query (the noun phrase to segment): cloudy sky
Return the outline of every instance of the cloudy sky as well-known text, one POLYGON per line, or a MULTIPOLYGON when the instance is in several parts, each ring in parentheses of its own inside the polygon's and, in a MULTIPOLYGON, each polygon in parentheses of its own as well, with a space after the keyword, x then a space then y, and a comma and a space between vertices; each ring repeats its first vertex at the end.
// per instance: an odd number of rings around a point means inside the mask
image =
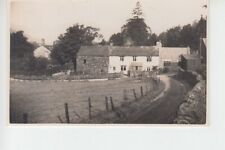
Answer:
MULTIPOLYGON (((106 40, 114 33, 120 32, 121 27, 131 15, 132 10, 135 6, 137 0, 49 0, 13 0, 11 3, 10 18, 11 30, 23 30, 30 41, 40 42, 41 38, 45 39, 46 43, 50 44, 58 38, 59 34, 65 33, 66 28, 77 23, 100 28, 100 32, 106 40)), ((141 3, 144 16, 146 22, 153 32, 158 34, 174 26, 187 24, 199 19, 200 19, 201 14, 206 15, 206 10, 201 6, 207 4, 207 0, 139 0, 141 3)))

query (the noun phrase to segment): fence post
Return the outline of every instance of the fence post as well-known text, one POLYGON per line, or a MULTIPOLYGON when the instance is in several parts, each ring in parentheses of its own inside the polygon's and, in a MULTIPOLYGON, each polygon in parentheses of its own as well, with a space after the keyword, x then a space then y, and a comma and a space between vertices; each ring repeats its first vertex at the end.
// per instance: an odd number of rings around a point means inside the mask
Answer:
POLYGON ((137 100, 137 98, 136 93, 134 88, 133 91, 133 92, 135 100, 137 100))
POLYGON ((89 115, 89 119, 92 119, 91 110, 92 105, 91 104, 91 98, 89 96, 88 101, 88 105, 89 115))
POLYGON ((68 103, 65 103, 64 105, 65 109, 66 121, 68 123, 70 123, 69 114, 68 107, 68 103))
POLYGON ((143 87, 141 86, 140 88, 142 98, 144 96, 143 91, 143 87))
POLYGON ((146 94, 150 91, 148 91, 148 87, 146 83, 146 90, 145 94, 148 95, 146 94))
POLYGON ((63 122, 60 116, 57 116, 58 120, 59 118, 60 123, 64 123, 63 122))
POLYGON ((105 99, 106 111, 109 111, 108 104, 108 98, 109 97, 105 96, 105 99))
POLYGON ((28 115, 29 114, 25 113, 23 115, 23 123, 28 123, 28 115))
POLYGON ((110 96, 111 108, 113 112, 115 109, 112 97, 110 96))
POLYGON ((123 91, 123 96, 124 100, 125 100, 129 99, 127 97, 127 90, 125 88, 123 91))

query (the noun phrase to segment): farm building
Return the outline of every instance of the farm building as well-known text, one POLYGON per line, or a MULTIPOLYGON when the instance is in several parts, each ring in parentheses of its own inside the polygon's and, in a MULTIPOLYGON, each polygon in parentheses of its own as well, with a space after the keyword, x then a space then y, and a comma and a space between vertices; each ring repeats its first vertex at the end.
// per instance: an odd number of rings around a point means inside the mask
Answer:
POLYGON ((190 54, 190 48, 188 47, 162 47, 158 46, 159 50, 159 60, 160 60, 159 64, 159 68, 168 68, 170 70, 177 70, 178 68, 178 63, 180 60, 180 56, 184 54, 190 54))
POLYGON ((160 42, 157 42, 157 46, 98 46, 100 45, 94 46, 82 46, 77 55, 77 73, 88 74, 119 73, 128 74, 133 71, 151 71, 158 68, 170 67, 171 68, 178 68, 178 63, 180 59, 180 55, 185 54, 190 54, 190 48, 170 47, 162 47, 160 42))
POLYGON ((87 74, 99 74, 108 73, 109 59, 109 51, 108 46, 82 46, 77 54, 77 71, 78 73, 87 74))
POLYGON ((79 51, 77 54, 77 72, 85 74, 93 74, 114 73, 119 73, 128 74, 128 71, 149 71, 153 69, 158 67, 159 57, 158 50, 154 47, 125 47, 103 46, 83 46, 79 51))
POLYGON ((33 54, 35 58, 45 58, 49 59, 50 57, 50 55, 51 51, 44 46, 43 45, 39 47, 34 50, 33 54))
POLYGON ((199 67, 201 64, 201 60, 199 56, 194 54, 183 54, 182 56, 181 54, 181 59, 180 64, 181 68, 187 71, 195 71, 200 68, 199 67))

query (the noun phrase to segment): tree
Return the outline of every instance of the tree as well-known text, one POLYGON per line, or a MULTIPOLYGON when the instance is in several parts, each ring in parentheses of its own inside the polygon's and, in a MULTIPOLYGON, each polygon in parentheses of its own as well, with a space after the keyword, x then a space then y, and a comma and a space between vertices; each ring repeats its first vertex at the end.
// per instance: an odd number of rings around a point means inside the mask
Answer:
POLYGON ((124 43, 124 41, 122 33, 117 33, 115 34, 114 34, 110 37, 109 42, 116 46, 122 46, 124 43))
POLYGON ((10 33, 10 55, 13 59, 13 57, 22 58, 28 56, 33 55, 34 46, 30 43, 27 41, 27 37, 24 36, 24 32, 22 31, 16 31, 18 32, 14 32, 10 33))
POLYGON ((24 36, 24 32, 22 31, 18 31, 16 32, 11 32, 10 35, 10 67, 11 73, 24 73, 22 74, 29 72, 31 68, 30 69, 30 64, 32 60, 34 47, 32 44, 27 41, 27 37, 24 36))
POLYGON ((57 41, 55 43, 54 41, 53 49, 51 53, 51 58, 55 60, 62 65, 63 65, 66 63, 72 62, 73 63, 74 71, 76 71, 76 57, 77 53, 82 45, 92 45, 93 40, 97 37, 102 36, 98 33, 99 29, 91 27, 92 26, 87 26, 76 24, 66 30, 66 33, 62 34, 59 36, 57 41))
POLYGON ((151 34, 147 42, 148 47, 149 46, 153 46, 157 44, 156 43, 158 40, 158 36, 154 33, 152 34, 151 34))
POLYGON ((151 32, 150 27, 148 27, 142 15, 143 15, 141 8, 140 2, 137 2, 136 5, 137 6, 133 9, 132 18, 128 19, 126 24, 122 26, 122 34, 125 39, 129 39, 130 38, 133 42, 135 46, 141 46, 146 45, 149 38, 151 32))

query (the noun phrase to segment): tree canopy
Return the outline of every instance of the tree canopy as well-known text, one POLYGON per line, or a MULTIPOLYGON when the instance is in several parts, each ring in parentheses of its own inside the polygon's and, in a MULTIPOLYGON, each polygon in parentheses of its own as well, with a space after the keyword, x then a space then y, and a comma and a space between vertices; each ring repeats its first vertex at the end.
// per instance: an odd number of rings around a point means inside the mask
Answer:
POLYGON ((196 50, 199 48, 200 38, 206 38, 206 18, 205 20, 202 16, 201 19, 199 21, 195 22, 191 25, 191 24, 184 25, 183 27, 177 26, 167 30, 167 31, 160 34, 158 38, 158 40, 160 40, 162 42, 163 46, 174 47, 185 47, 189 46, 191 49, 195 51, 196 50))
POLYGON ((76 71, 76 55, 82 45, 92 45, 93 40, 97 37, 98 37, 102 36, 98 33, 99 29, 91 27, 92 26, 87 26, 76 24, 66 29, 66 33, 62 34, 58 37, 58 40, 54 42, 53 49, 51 53, 51 58, 57 62, 62 65, 66 63, 72 62, 74 67, 74 71, 76 71))
POLYGON ((114 44, 119 46, 126 45, 127 41, 133 45, 138 46, 140 46, 151 45, 153 40, 151 38, 155 39, 154 38, 156 37, 152 37, 151 31, 150 27, 146 24, 144 19, 143 17, 143 13, 142 11, 140 2, 137 2, 135 7, 132 12, 132 17, 128 19, 126 24, 121 27, 121 33, 113 34, 110 38, 110 42, 114 44))

